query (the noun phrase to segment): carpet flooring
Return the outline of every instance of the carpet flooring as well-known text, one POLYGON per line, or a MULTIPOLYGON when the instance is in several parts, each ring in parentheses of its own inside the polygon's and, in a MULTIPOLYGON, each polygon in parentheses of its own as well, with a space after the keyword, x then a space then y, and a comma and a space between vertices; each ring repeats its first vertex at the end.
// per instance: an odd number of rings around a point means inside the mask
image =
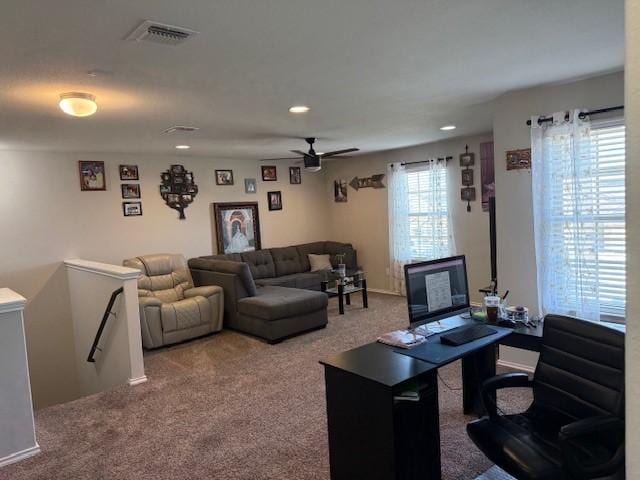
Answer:
MULTIPOLYGON (((329 470, 323 372, 318 360, 373 340, 380 334, 406 325, 406 304, 404 298, 370 293, 369 310, 362 309, 357 297, 344 316, 338 315, 335 299, 330 300, 328 328, 294 338, 273 346, 235 332, 227 331, 199 340, 145 354, 145 363, 149 382, 135 387, 125 386, 36 412, 37 433, 42 452, 33 458, 0 469, 0 480, 47 479, 176 479, 263 480, 271 479, 329 480, 329 470)), ((440 390, 442 465, 444 479, 474 479, 492 466, 467 438, 464 425, 473 418, 462 415, 460 364, 455 363, 441 370, 440 390)), ((499 398, 502 410, 513 411, 526 408, 531 400, 526 391, 512 390, 499 398)))

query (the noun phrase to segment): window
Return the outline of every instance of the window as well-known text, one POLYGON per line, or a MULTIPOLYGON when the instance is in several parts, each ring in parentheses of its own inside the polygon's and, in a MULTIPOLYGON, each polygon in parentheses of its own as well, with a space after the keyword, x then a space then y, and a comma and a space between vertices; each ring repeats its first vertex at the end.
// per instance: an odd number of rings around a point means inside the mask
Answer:
POLYGON ((626 276, 625 205, 625 128, 621 121, 593 124, 578 134, 555 131, 552 126, 543 136, 544 175, 540 180, 547 183, 541 186, 545 198, 537 200, 542 203, 541 237, 537 231, 537 253, 543 256, 544 269, 538 269, 540 289, 544 289, 542 309, 549 312, 572 314, 596 320, 623 321, 625 314, 626 276))
POLYGON ((447 171, 445 163, 433 161, 427 169, 407 171, 407 182, 409 205, 409 234, 411 255, 413 260, 422 260, 446 257, 453 253, 448 207, 447 171))

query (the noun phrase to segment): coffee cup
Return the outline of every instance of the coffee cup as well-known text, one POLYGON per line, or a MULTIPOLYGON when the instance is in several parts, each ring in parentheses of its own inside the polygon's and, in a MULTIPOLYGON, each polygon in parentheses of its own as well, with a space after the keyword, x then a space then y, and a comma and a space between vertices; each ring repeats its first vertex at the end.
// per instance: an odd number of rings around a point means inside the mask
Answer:
POLYGON ((484 299, 484 305, 487 317, 488 323, 496 323, 498 319, 498 311, 500 306, 501 300, 500 296, 486 296, 484 299))

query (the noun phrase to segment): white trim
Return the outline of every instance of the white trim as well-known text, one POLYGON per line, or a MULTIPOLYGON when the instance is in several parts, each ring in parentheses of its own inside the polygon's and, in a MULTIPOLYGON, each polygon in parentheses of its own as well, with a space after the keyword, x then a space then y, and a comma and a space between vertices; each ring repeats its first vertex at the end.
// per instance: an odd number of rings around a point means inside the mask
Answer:
POLYGON ((392 291, 383 289, 367 288, 367 290, 368 292, 384 294, 389 295, 400 296, 404 296, 400 294, 392 291))
POLYGON ((114 278, 122 280, 137 279, 141 274, 140 270, 127 267, 79 259, 64 260, 65 267, 72 269, 114 278))
POLYGON ((508 368, 524 371, 528 373, 534 373, 535 369, 535 368, 528 365, 521 364, 507 361, 500 359, 497 361, 497 365, 508 368))
POLYGON ((147 382, 148 379, 146 375, 143 376, 134 378, 130 378, 128 381, 128 385, 133 386, 139 385, 143 383, 147 382))
POLYGON ((40 446, 36 443, 34 446, 12 454, 0 459, 0 468, 1 468, 10 464, 18 462, 33 456, 41 452, 40 446))
POLYGON ((23 311, 26 303, 26 299, 22 296, 16 292, 8 288, 0 288, 0 313, 6 313, 16 311, 23 311))

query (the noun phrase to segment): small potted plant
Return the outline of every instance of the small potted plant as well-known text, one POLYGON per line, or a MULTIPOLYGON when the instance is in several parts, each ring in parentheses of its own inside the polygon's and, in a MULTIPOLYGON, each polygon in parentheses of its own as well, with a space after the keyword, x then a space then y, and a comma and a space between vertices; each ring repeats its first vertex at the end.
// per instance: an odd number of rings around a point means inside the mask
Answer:
POLYGON ((347 254, 341 253, 340 254, 336 254, 336 260, 338 263, 337 268, 337 272, 341 277, 345 277, 346 275, 346 265, 344 262, 346 255, 347 254))

